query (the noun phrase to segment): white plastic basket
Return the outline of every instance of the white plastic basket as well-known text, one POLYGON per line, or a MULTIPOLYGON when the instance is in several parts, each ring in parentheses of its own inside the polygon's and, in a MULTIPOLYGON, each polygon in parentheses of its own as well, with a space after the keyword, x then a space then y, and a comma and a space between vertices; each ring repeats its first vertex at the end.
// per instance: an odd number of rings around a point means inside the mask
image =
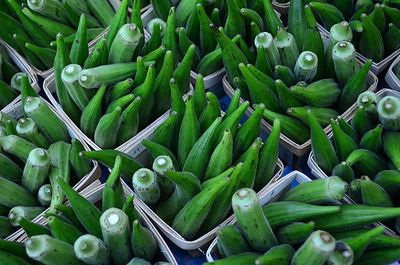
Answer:
MULTIPOLYGON (((307 163, 311 170, 311 172, 315 177, 320 178, 327 178, 328 176, 317 164, 315 160, 315 158, 313 152, 311 151, 309 155, 309 157, 307 163)), ((398 91, 387 89, 383 89, 375 93, 381 97, 389 96, 394 96, 400 98, 400 92, 398 91)), ((353 111, 345 120, 348 122, 354 117, 355 111, 357 109, 353 109, 353 111)), ((333 137, 333 132, 328 135, 330 139, 331 138, 333 137)))
MULTIPOLYGON (((225 69, 221 68, 213 73, 204 77, 204 80, 205 88, 208 89, 214 86, 220 82, 225 73, 225 69)), ((142 14, 142 19, 144 27, 148 24, 151 19, 155 18, 153 7, 150 7, 147 11, 142 14)), ((196 71, 191 70, 190 77, 191 82, 194 84, 198 73, 194 72, 196 71)), ((148 33, 145 29, 145 35, 146 35, 148 39, 150 36, 149 31, 148 33)))
MULTIPOLYGON (((6 43, 2 40, 0 38, 0 45, 2 45, 7 51, 11 59, 17 67, 18 68, 23 72, 27 74, 29 79, 31 83, 32 88, 37 92, 39 92, 40 88, 38 84, 37 77, 34 71, 20 55, 6 43)), ((1 111, 6 111, 11 108, 17 103, 21 100, 21 95, 18 95, 15 99, 2 109, 1 111)))
MULTIPOLYGON (((165 260, 175 265, 178 264, 168 246, 162 237, 154 226, 148 218, 138 206, 134 201, 135 207, 140 215, 142 219, 142 224, 149 229, 154 236, 157 242, 160 252, 164 256, 165 260)), ((89 187, 81 192, 81 195, 94 204, 99 202, 102 198, 102 194, 105 186, 106 185, 99 182, 95 182, 94 185, 89 187)), ((13 240, 19 242, 23 242, 28 239, 27 235, 22 230, 18 236, 13 240)), ((46 218, 42 216, 39 216, 32 221, 34 222, 43 225, 47 224, 46 218)), ((124 185, 124 190, 125 196, 130 195, 130 189, 124 185)), ((68 201, 65 203, 69 205, 68 201)))
MULTIPOLYGON (((38 75, 43 78, 46 78, 53 73, 54 69, 53 67, 49 69, 43 70, 41 70, 36 67, 31 63, 23 56, 18 53, 15 49, 10 46, 9 47, 14 53, 18 54, 33 71, 38 75)), ((106 35, 108 28, 108 26, 107 28, 95 38, 91 41, 89 43, 89 47, 91 47, 95 45, 100 38, 106 35)), ((110 4, 115 11, 117 11, 119 6, 121 2, 120 0, 108 0, 110 4)), ((144 12, 152 5, 148 5, 142 9, 142 12, 144 12)))
MULTIPOLYGON (((224 225, 228 223, 233 219, 233 215, 230 216, 223 222, 218 226, 207 233, 193 240, 186 240, 176 231, 169 225, 164 222, 154 211, 141 200, 137 198, 136 202, 150 218, 159 228, 162 232, 168 238, 181 249, 189 250, 193 250, 201 247, 205 245, 215 237, 219 226, 224 225)), ((133 143, 126 149, 123 151, 133 157, 145 166, 148 160, 148 156, 147 152, 145 148, 141 143, 143 139, 150 139, 153 133, 155 128, 151 130, 146 130, 146 133, 143 138, 133 143)), ((259 195, 264 193, 268 188, 271 185, 281 177, 284 167, 282 162, 278 158, 277 168, 276 173, 269 183, 261 190, 258 193, 259 195)))
MULTIPOLYGON (((380 61, 378 62, 372 62, 370 71, 371 70, 374 74, 378 75, 388 68, 396 57, 400 55, 400 49, 398 49, 390 54, 380 61)), ((367 58, 363 55, 357 51, 356 55, 358 60, 363 64, 367 61, 368 58, 367 58)), ((319 25, 319 29, 322 34, 328 37, 329 37, 330 33, 330 32, 321 25, 319 25)))
MULTIPOLYGON (((313 175, 318 178, 328 178, 329 176, 320 168, 315 159, 313 152, 311 151, 309 155, 307 163, 309 167, 311 170, 312 175, 313 175)), ((394 96, 400 98, 400 92, 388 89, 383 89, 375 93, 381 97, 389 96, 387 95, 394 96)), ((353 118, 355 113, 355 108, 352 113, 345 119, 348 123, 353 118)), ((396 235, 396 232, 395 232, 389 228, 385 227, 386 232, 389 234, 396 235)), ((352 202, 350 203, 355 203, 347 194, 345 197, 347 201, 352 202)), ((332 132, 328 135, 330 139, 334 136, 332 132)))
MULTIPOLYGON (((209 89, 214 86, 221 82, 222 79, 225 74, 225 68, 222 68, 206 76, 204 76, 204 80, 205 88, 209 89)), ((152 7, 142 14, 142 19, 144 27, 148 24, 151 19, 155 18, 155 16, 153 8, 152 7)), ((196 71, 191 70, 190 77, 191 82, 194 84, 196 80, 198 73, 194 72, 196 71)), ((145 34, 148 38, 150 37, 150 33, 145 30, 145 34)), ((275 11, 279 18, 281 16, 279 12, 275 11)))
MULTIPOLYGON (((98 165, 98 161, 92 161, 93 169, 77 183, 73 186, 74 190, 80 191, 84 189, 97 180, 101 177, 101 170, 98 165)), ((82 144, 85 150, 89 151, 90 149, 88 145, 81 139, 80 139, 78 135, 74 133, 74 131, 69 128, 67 123, 64 121, 60 115, 58 115, 53 106, 51 106, 48 102, 43 99, 52 111, 56 114, 58 118, 66 124, 70 135, 74 139, 78 139, 82 144)), ((17 119, 23 116, 22 102, 20 101, 11 108, 6 111, 5 112, 15 119, 17 119)), ((21 232, 19 230, 6 238, 8 240, 13 238, 21 232)))
MULTIPOLYGON (((55 89, 55 85, 54 72, 47 78, 46 78, 43 84, 43 89, 50 101, 55 107, 58 114, 63 117, 63 118, 71 129, 92 148, 95 150, 102 150, 99 146, 94 143, 94 141, 84 134, 80 128, 70 119, 64 111, 56 98, 55 89)), ((147 129, 152 130, 150 129, 154 128, 158 126, 158 124, 169 114, 165 113, 159 117, 144 129, 136 134, 135 136, 126 142, 115 148, 117 150, 122 151, 126 149, 131 143, 136 141, 136 139, 143 139, 143 135, 147 129)), ((190 89, 188 93, 184 96, 186 99, 187 95, 194 89, 190 83, 190 89)))
MULTIPOLYGON (((308 182, 312 180, 302 173, 298 171, 294 171, 280 179, 268 188, 264 193, 260 195, 260 202, 263 206, 267 204, 278 200, 280 196, 290 188, 292 182, 295 181, 299 183, 308 182)), ((218 259, 217 238, 215 238, 209 247, 206 253, 206 257, 208 262, 212 262, 217 259, 218 259)), ((234 217, 228 224, 236 224, 236 219, 234 217)))
MULTIPOLYGON (((272 186, 261 196, 260 201, 261 205, 265 205, 269 203, 274 202, 278 200, 280 196, 290 189, 292 182, 302 183, 311 181, 312 180, 302 173, 298 171, 294 171, 283 177, 272 186)), ((208 262, 212 262, 219 258, 217 243, 218 238, 215 238, 209 247, 206 253, 206 257, 208 262)), ((390 235, 389 231, 386 227, 379 223, 374 225, 379 225, 384 227, 386 233, 390 235)), ((233 220, 228 224, 235 224, 237 220, 233 220)), ((351 204, 352 202, 345 200, 344 199, 344 203, 351 204)), ((391 265, 399 265, 399 263, 397 262, 391 265)), ((337 203, 340 204, 340 202, 337 203)))
POLYGON ((392 63, 385 77, 385 80, 389 86, 391 88, 395 90, 400 91, 400 81, 398 77, 395 74, 394 70, 399 66, 400 62, 400 54, 395 61, 392 63))
MULTIPOLYGON (((284 161, 292 165, 297 164, 293 161, 298 161, 302 159, 310 151, 311 147, 311 139, 302 144, 298 144, 285 135, 281 133, 280 139, 281 145, 284 149, 282 150, 282 154, 284 158, 284 161), (296 155, 296 158, 292 157, 296 155)), ((369 86, 368 91, 375 91, 377 87, 378 82, 378 78, 370 71, 367 78, 367 82, 369 86)), ((228 81, 226 76, 224 76, 223 81, 223 87, 225 92, 229 98, 232 98, 234 93, 234 89, 228 81)), ((273 126, 263 118, 261 126, 265 132, 270 132, 273 126)), ((356 106, 354 103, 348 110, 344 112, 341 116, 346 119, 354 110, 356 106)), ((324 129, 327 134, 332 130, 330 125, 324 129)), ((254 112, 253 108, 249 107, 247 113, 249 115, 254 112)), ((243 104, 244 100, 241 98, 239 103, 243 104)))
POLYGON ((280 3, 275 0, 273 0, 272 3, 273 6, 275 10, 276 10, 281 14, 287 14, 289 10, 290 2, 290 1, 286 3, 280 3))

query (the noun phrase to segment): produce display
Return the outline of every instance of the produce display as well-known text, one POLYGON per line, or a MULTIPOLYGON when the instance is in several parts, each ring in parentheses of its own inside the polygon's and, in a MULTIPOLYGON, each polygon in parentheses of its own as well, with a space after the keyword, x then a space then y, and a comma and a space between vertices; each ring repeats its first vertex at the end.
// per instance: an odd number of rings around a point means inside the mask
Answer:
MULTIPOLYGON (((309 114, 308 118, 310 123, 311 129, 312 148, 317 165, 327 174, 337 176, 350 184, 348 195, 357 203, 374 206, 387 207, 394 207, 398 205, 397 192, 400 187, 398 183, 400 176, 398 171, 400 167, 399 160, 400 133, 399 118, 400 98, 393 96, 385 96, 381 98, 372 92, 364 92, 359 96, 357 109, 349 124, 342 119, 330 121, 334 132, 332 141, 322 130, 313 114, 309 114)), ((397 223, 393 221, 387 224, 393 226, 396 231, 400 231, 397 223)))
POLYGON ((301 265, 340 264, 385 265, 390 264, 398 260, 400 254, 399 245, 399 238, 390 236, 384 234, 384 228, 380 226, 371 226, 373 222, 380 221, 400 215, 399 208, 390 208, 359 205, 336 205, 335 201, 343 198, 349 185, 338 177, 331 178, 302 183, 282 194, 278 201, 261 205, 254 191, 246 188, 238 191, 232 196, 232 206, 237 220, 235 224, 220 227, 217 238, 217 243, 220 260, 203 264, 219 264, 223 265, 240 264, 292 264, 301 265))
MULTIPOLYGON (((320 1, 310 2, 309 5, 313 11, 318 17, 325 29, 330 29, 333 25, 344 21, 348 21, 348 25, 352 32, 352 38, 350 39, 358 51, 367 58, 371 59, 375 62, 379 62, 392 53, 400 48, 400 2, 391 0, 376 1, 368 0, 360 0, 336 1, 320 1)), ((292 2, 301 2, 302 0, 291 1, 291 6, 294 5, 292 2)), ((305 28, 305 21, 302 26, 305 28)))
POLYGON ((177 2, 174 7, 172 0, 152 0, 152 5, 156 18, 152 19, 146 27, 151 36, 151 39, 160 39, 164 35, 168 35, 168 39, 178 52, 182 59, 187 47, 194 44, 196 47, 196 54, 192 67, 195 72, 207 76, 221 69, 225 60, 217 41, 213 36, 213 29, 209 27, 211 23, 217 27, 222 26, 225 33, 229 38, 233 38, 235 43, 240 46, 244 46, 251 45, 256 34, 264 30, 275 32, 277 26, 282 26, 282 22, 274 10, 270 0, 256 1, 241 1, 233 0, 223 1, 219 0, 212 3, 205 1, 182 0, 177 2), (176 34, 168 33, 168 30, 176 30, 176 34), (161 30, 156 26, 160 26, 161 30))
MULTIPOLYGON (((127 181, 132 185, 136 195, 153 209, 158 216, 186 239, 190 240, 201 234, 207 233, 227 218, 230 211, 230 198, 237 189, 245 187, 255 188, 258 192, 274 177, 277 166, 280 129, 280 121, 276 120, 271 134, 265 143, 259 138, 262 115, 265 108, 261 103, 254 112, 239 128, 239 124, 248 106, 248 102, 239 106, 240 91, 236 90, 236 96, 227 109, 226 113, 222 114, 216 96, 210 92, 205 93, 203 77, 198 75, 195 90, 193 95, 186 103, 179 97, 172 101, 171 114, 154 132, 151 140, 145 140, 141 143, 145 146, 152 158, 146 168, 136 169, 127 181)), ((89 151, 81 153, 83 157, 94 159, 104 163, 101 157, 106 155, 106 151, 89 151)), ((140 166, 136 162, 135 167, 140 166)), ((112 152, 107 155, 111 156, 112 152)))
POLYGON ((27 59, 33 65, 40 70, 45 70, 52 67, 54 58, 56 54, 56 47, 50 44, 56 39, 57 34, 61 33, 65 36, 69 44, 72 44, 77 31, 80 14, 85 14, 87 19, 88 33, 88 39, 92 40, 100 34, 111 22, 115 12, 110 3, 106 0, 65 0, 61 1, 57 0, 0 0, 0 18, 2 22, 2 26, 0 29, 0 37, 27 59))
POLYGON ((18 249, 4 249, 10 253, 0 252, 0 258, 3 262, 14 259, 21 261, 17 264, 30 264, 33 260, 45 264, 97 264, 132 265, 136 264, 149 265, 154 264, 158 265, 162 264, 166 265, 171 263, 165 262, 149 263, 162 259, 157 240, 149 229, 143 226, 142 217, 135 208, 132 194, 126 197, 119 179, 120 166, 122 161, 120 157, 117 157, 112 171, 103 189, 100 209, 89 200, 75 191, 62 178, 57 178, 57 183, 65 194, 71 206, 57 205, 56 209, 61 215, 50 213, 45 213, 46 225, 37 224, 23 218, 23 228, 28 238, 24 244, 16 244, 18 249), (26 254, 21 256, 14 252, 25 247, 26 254), (17 254, 18 258, 12 254, 17 254))
POLYGON ((356 100, 359 94, 368 89, 367 80, 374 75, 369 75, 371 60, 360 66, 356 58, 356 52, 353 45, 346 39, 350 33, 346 22, 333 25, 326 49, 324 46, 323 39, 317 28, 317 24, 310 7, 299 7, 295 6, 294 9, 299 8, 303 11, 308 25, 306 31, 299 35, 299 23, 290 14, 288 31, 279 27, 275 35, 267 32, 262 32, 257 35, 254 40, 256 55, 252 53, 249 47, 244 48, 236 45, 221 29, 214 28, 214 33, 222 50, 227 77, 231 85, 241 90, 244 98, 250 100, 254 103, 263 103, 266 107, 264 117, 269 123, 278 117, 281 122, 282 133, 297 144, 302 144, 310 139, 309 127, 306 118, 309 108, 314 112, 322 126, 328 125, 331 118, 335 118, 349 109, 356 100))
POLYGON ((166 46, 155 45, 149 41, 145 43, 140 16, 140 1, 135 1, 130 23, 126 23, 128 16, 128 6, 129 0, 123 0, 117 13, 112 20, 106 37, 100 39, 89 55, 87 41, 87 21, 84 15, 81 16, 77 34, 71 49, 66 47, 64 38, 59 34, 57 38, 57 53, 54 63, 54 75, 58 100, 63 110, 74 123, 100 148, 114 148, 124 143, 160 116, 170 108, 170 91, 169 80, 174 77, 180 89, 174 93, 185 94, 189 89, 190 66, 196 50, 191 46, 187 49, 184 60, 176 67, 175 53, 166 46))
POLYGON ((21 77, 25 74, 21 72, 14 63, 10 57, 6 48, 0 45, 0 109, 2 109, 12 102, 21 92, 21 77))
POLYGON ((7 237, 21 225, 21 219, 31 220, 48 208, 50 212, 55 212, 55 207, 63 203, 65 195, 56 181, 58 177, 68 183, 75 184, 79 182, 94 168, 91 161, 80 159, 79 153, 85 150, 82 144, 76 139, 71 140, 70 136, 65 125, 41 98, 35 96, 36 92, 31 88, 26 75, 21 78, 24 116, 16 120, 4 112, 0 112, 0 145, 1 149, 0 160, 0 172, 1 238, 7 237))
MULTIPOLYGON (((384 82, 382 72, 400 51, 400 0, 56 0, 0 0, 0 40, 7 48, 0 46, 0 222, 0 264, 14 265, 166 265, 173 264, 212 265, 397 265, 400 260, 400 96, 393 90, 377 90, 396 84, 390 71, 384 82), (294 169, 311 173, 319 178, 313 181, 297 173, 281 177, 294 169), (193 260, 193 254, 177 250, 204 250, 208 247, 206 255, 193 260), (167 245, 150 221, 169 239, 167 245), (97 162, 103 165, 101 178, 97 162), (26 58, 20 63, 12 58, 26 58)), ((393 72, 400 80, 400 64, 393 63, 393 72)))

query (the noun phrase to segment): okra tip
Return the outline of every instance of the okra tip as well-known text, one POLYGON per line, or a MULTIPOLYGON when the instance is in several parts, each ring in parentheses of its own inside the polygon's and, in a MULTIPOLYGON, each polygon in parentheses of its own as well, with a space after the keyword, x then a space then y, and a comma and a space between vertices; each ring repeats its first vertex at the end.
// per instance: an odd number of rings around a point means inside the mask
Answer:
POLYGON ((237 191, 237 195, 240 199, 244 199, 248 197, 250 194, 250 193, 249 189, 239 189, 241 190, 237 191))
POLYGON ((327 244, 332 242, 333 240, 334 242, 334 239, 329 233, 324 231, 320 231, 319 236, 319 237, 323 243, 327 244))

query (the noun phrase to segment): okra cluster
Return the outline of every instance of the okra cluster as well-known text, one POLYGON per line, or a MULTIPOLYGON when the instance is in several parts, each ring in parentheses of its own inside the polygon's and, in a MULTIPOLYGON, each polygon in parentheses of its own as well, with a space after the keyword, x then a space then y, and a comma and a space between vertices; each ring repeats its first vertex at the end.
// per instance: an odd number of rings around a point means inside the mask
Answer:
POLYGON ((254 38, 260 31, 267 30, 276 33, 276 28, 283 25, 277 14, 273 9, 271 1, 247 1, 243 0, 233 1, 222 1, 220 0, 209 3, 185 1, 179 1, 174 5, 172 0, 156 0, 152 2, 153 11, 156 17, 149 22, 146 28, 151 35, 151 40, 163 39, 166 43, 170 43, 174 49, 178 50, 181 58, 190 45, 194 45, 196 52, 192 69, 197 73, 207 76, 219 70, 223 67, 224 56, 222 50, 225 48, 219 44, 221 36, 218 32, 222 31, 239 46, 244 48, 252 44, 254 38))
POLYGON ((26 1, 14 0, 6 0, 1 3, 0 14, 3 25, 0 31, 0 37, 27 59, 30 63, 40 70, 46 70, 52 67, 56 53, 54 45, 50 45, 55 39, 57 34, 60 33, 67 37, 69 46, 74 42, 79 25, 78 24, 80 15, 84 15, 87 20, 88 32, 88 37, 91 41, 97 36, 110 24, 115 12, 110 3, 106 0, 85 1, 81 0, 68 0, 64 1, 52 0, 30 0, 26 1))
POLYGON ((18 120, 6 113, 0 111, 0 144, 2 152, 0 156, 0 181, 1 231, 1 238, 7 237, 19 227, 25 227, 33 219, 43 212, 49 207, 48 211, 54 213, 57 206, 62 204, 65 197, 56 181, 59 177, 68 183, 75 184, 81 181, 93 168, 92 162, 88 160, 82 160, 78 154, 85 149, 78 139, 71 140, 70 136, 65 125, 44 100, 36 96, 25 75, 22 79, 22 109, 16 110, 25 113, 18 120))
MULTIPOLYGON (((245 187, 251 187, 260 190, 273 178, 277 170, 280 129, 280 122, 276 120, 271 134, 265 143, 259 138, 261 118, 265 107, 261 104, 248 119, 239 128, 239 124, 249 106, 248 102, 239 106, 240 93, 238 89, 234 98, 225 113, 221 112, 217 97, 212 92, 205 92, 203 77, 198 75, 194 94, 185 103, 181 97, 173 98, 170 116, 153 132, 151 140, 146 139, 142 143, 151 157, 149 164, 141 165, 128 155, 124 155, 124 178, 128 183, 132 183, 133 189, 140 199, 150 206, 157 215, 186 239, 190 240, 200 234, 207 233, 224 220, 231 211, 230 198, 237 189, 245 187)), ((104 151, 82 152, 84 157, 94 159, 109 166, 106 156, 118 155, 115 151, 105 150, 104 151)))
POLYGON ((390 264, 398 259, 399 245, 399 238, 383 234, 384 230, 383 226, 369 227, 373 222, 382 221, 400 214, 399 209, 358 205, 337 205, 337 201, 343 199, 349 185, 338 177, 332 177, 298 184, 293 188, 280 193, 278 201, 261 205, 254 191, 250 189, 241 189, 232 196, 232 206, 237 220, 235 224, 224 226, 218 231, 217 242, 218 255, 213 255, 217 264, 278 264, 299 264, 303 265, 332 264, 390 264))
MULTIPOLYGON (((399 98, 392 95, 380 96, 371 92, 363 92, 357 100, 357 108, 351 120, 347 122, 341 118, 331 121, 333 136, 329 138, 315 120, 315 116, 309 115, 310 120, 314 120, 311 130, 312 147, 316 163, 327 175, 338 176, 351 185, 347 195, 357 203, 379 207, 388 207, 388 209, 396 209, 397 204, 397 196, 400 187, 397 182, 400 178, 399 171, 400 166, 399 162, 400 120, 399 112, 400 102, 399 98)), ((390 225, 398 231, 397 218, 395 223, 390 225)))
POLYGON ((128 17, 129 0, 123 0, 112 20, 106 36, 98 41, 89 54, 88 43, 87 19, 82 14, 75 40, 70 50, 62 34, 57 35, 57 51, 54 63, 56 92, 60 104, 67 116, 101 149, 114 148, 126 142, 169 109, 171 102, 171 95, 182 97, 189 89, 190 66, 196 50, 191 45, 184 53, 184 57, 181 63, 177 66, 177 53, 168 43, 155 42, 151 40, 145 42, 143 26, 140 16, 140 1, 134 1, 133 13, 128 17))
POLYGON ((375 62, 381 62, 384 58, 400 48, 400 5, 394 1, 350 0, 348 1, 331 1, 330 3, 310 2, 310 5, 314 13, 318 15, 320 21, 327 30, 331 29, 332 35, 332 26, 343 21, 348 21, 348 30, 352 33, 349 40, 353 43, 357 50, 368 59, 372 59, 375 62))
POLYGON ((146 227, 141 216, 134 206, 134 195, 125 195, 119 177, 122 158, 117 156, 112 172, 106 183, 102 188, 101 209, 91 201, 72 189, 63 179, 56 179, 72 206, 58 205, 56 213, 45 213, 47 224, 43 225, 28 221, 23 228, 28 238, 25 242, 26 255, 24 258, 31 262, 32 260, 46 264, 99 264, 132 265, 136 264, 149 265, 171 264, 167 262, 151 263, 162 258, 158 249, 158 242, 152 231, 146 227))

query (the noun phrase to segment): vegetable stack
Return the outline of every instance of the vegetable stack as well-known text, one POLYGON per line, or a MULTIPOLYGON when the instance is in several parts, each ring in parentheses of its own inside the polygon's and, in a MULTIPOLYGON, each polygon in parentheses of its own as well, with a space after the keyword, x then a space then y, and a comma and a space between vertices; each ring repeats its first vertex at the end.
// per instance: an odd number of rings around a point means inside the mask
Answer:
POLYGON ((383 220, 400 215, 400 208, 389 208, 358 205, 347 205, 335 206, 335 201, 343 198, 347 188, 347 184, 337 177, 327 179, 305 182, 282 194, 277 202, 273 202, 262 206, 253 190, 245 188, 238 191, 232 196, 232 206, 237 220, 236 224, 220 227, 217 238, 217 244, 220 255, 223 259, 204 264, 288 264, 305 265, 342 264, 388 265, 396 261, 400 258, 399 238, 383 234, 384 228, 380 226, 374 228, 369 226, 374 222, 383 220))
MULTIPOLYGON (((331 122, 333 130, 333 139, 328 138, 316 121, 315 115, 309 113, 308 118, 311 128, 312 147, 314 154, 314 158, 319 167, 327 174, 341 177, 345 181, 350 183, 349 195, 355 202, 367 205, 391 208, 398 205, 397 198, 400 186, 398 182, 400 178, 399 150, 400 146, 399 120, 400 100, 398 96, 389 95, 382 98, 371 92, 364 92, 358 99, 358 107, 349 123, 340 118, 331 122)), ((400 231, 396 222, 395 229, 400 231)))
MULTIPOLYGON (((150 229, 145 227, 141 216, 133 204, 133 195, 125 196, 119 177, 121 162, 121 158, 117 157, 111 174, 102 190, 101 209, 74 190, 61 178, 57 178, 56 181, 66 195, 71 206, 57 205, 57 214, 51 213, 45 213, 47 225, 42 225, 25 220, 23 228, 29 238, 25 241, 26 255, 21 256, 30 262, 35 261, 48 265, 85 264, 112 264, 116 265, 135 264, 146 265, 162 257, 159 252, 157 240, 150 229)), ((154 264, 171 264, 167 262, 160 262, 154 264)), ((0 253, 1 259, 6 254, 0 253)))
POLYGON ((26 74, 21 72, 15 65, 9 55, 8 52, 4 46, 0 45, 0 105, 0 109, 2 109, 12 102, 21 92, 21 77, 26 74))
MULTIPOLYGON (((400 48, 400 3, 397 1, 386 0, 380 1, 365 0, 331 1, 326 2, 316 1, 309 4, 316 15, 318 15, 319 20, 328 31, 333 25, 344 21, 348 21, 350 27, 353 35, 351 41, 359 52, 367 58, 371 59, 375 62, 379 62, 392 53, 400 48)), ((302 0, 294 0, 299 2, 302 0)))
POLYGON ((14 48, 21 54, 25 56, 30 63, 40 70, 45 70, 53 67, 53 62, 56 52, 55 46, 50 44, 55 40, 57 33, 63 34, 70 44, 74 40, 78 27, 79 18, 81 14, 85 14, 87 20, 88 32, 88 39, 92 40, 100 34, 111 22, 115 12, 110 3, 106 0, 29 0, 25 1, 17 0, 0 0, 0 18, 3 24, 0 30, 0 37, 14 48))
POLYGON ((54 62, 56 91, 59 102, 63 110, 72 121, 100 148, 114 148, 124 143, 170 108, 171 95, 169 81, 173 76, 179 85, 179 95, 185 94, 189 88, 190 65, 195 52, 194 47, 190 46, 186 52, 184 60, 177 66, 177 62, 174 57, 176 53, 165 46, 154 45, 149 41, 145 43, 140 15, 140 0, 135 0, 132 13, 128 24, 128 6, 129 0, 123 0, 115 17, 112 20, 106 37, 99 40, 89 55, 87 41, 87 18, 82 14, 79 24, 77 35, 70 50, 66 47, 64 38, 59 34, 57 38, 57 54, 54 62))
POLYGON ((220 69, 225 59, 221 51, 222 47, 212 35, 212 31, 209 27, 210 23, 223 27, 226 34, 229 38, 233 38, 238 45, 245 46, 251 44, 256 34, 264 30, 275 32, 277 27, 282 25, 282 23, 272 7, 271 0, 255 1, 230 0, 226 1, 200 1, 186 0, 178 1, 176 7, 172 4, 173 0, 151 0, 156 18, 151 20, 146 27, 151 36, 151 40, 157 40, 164 38, 163 43, 170 45, 173 50, 177 50, 180 59, 182 59, 188 47, 194 44, 196 48, 195 62, 192 66, 196 72, 206 76, 220 69))
POLYGON ((239 47, 223 32, 222 28, 211 26, 213 33, 221 47, 228 80, 233 86, 240 89, 244 98, 258 104, 263 103, 266 107, 264 117, 269 123, 277 118, 281 120, 282 133, 299 145, 310 139, 309 129, 306 115, 309 108, 317 116, 320 123, 324 127, 328 125, 331 118, 335 118, 349 109, 356 100, 359 94, 367 90, 367 79, 375 79, 369 73, 372 61, 368 61, 363 65, 359 67, 354 46, 349 42, 348 35, 352 33, 346 22, 336 24, 333 28, 336 32, 331 35, 325 51, 323 40, 318 30, 316 21, 312 12, 310 6, 296 6, 292 4, 289 14, 289 24, 288 31, 279 27, 275 35, 265 32, 260 32, 254 39, 256 54, 252 53, 249 47, 239 47), (303 16, 302 18, 308 27, 300 34, 299 21, 299 11, 303 16))
POLYGON ((48 208, 50 212, 54 212, 56 206, 63 203, 65 195, 56 181, 58 177, 71 184, 78 183, 94 168, 91 161, 81 159, 78 154, 85 149, 77 139, 71 139, 66 127, 45 101, 35 95, 35 91, 31 88, 26 75, 21 79, 24 116, 17 120, 5 113, 0 112, 0 144, 2 152, 0 156, 0 181, 1 229, 1 237, 5 237, 12 233, 16 227, 22 226, 22 220, 31 220, 48 208))
MULTIPOLYGON (((255 112, 239 127, 239 123, 248 107, 248 102, 239 106, 240 90, 237 91, 225 114, 221 116, 221 110, 216 96, 210 92, 205 93, 203 77, 199 74, 194 93, 185 104, 180 97, 173 97, 171 115, 154 132, 151 140, 144 140, 142 143, 150 154, 152 159, 146 168, 137 168, 127 181, 132 183, 133 188, 138 197, 152 208, 159 217, 188 240, 194 239, 197 235, 206 233, 225 220, 230 212, 230 198, 237 189, 245 187, 253 187, 257 190, 262 189, 275 175, 277 167, 280 130, 280 121, 276 120, 271 134, 265 143, 259 138, 261 117, 265 108, 262 103, 257 107, 255 112)), ((82 152, 83 157, 89 158, 104 163, 107 155, 112 155, 113 151, 82 152)), ((178 91, 176 82, 172 79, 171 84, 172 91, 178 91)), ((138 167, 137 163, 129 168, 138 167)))

